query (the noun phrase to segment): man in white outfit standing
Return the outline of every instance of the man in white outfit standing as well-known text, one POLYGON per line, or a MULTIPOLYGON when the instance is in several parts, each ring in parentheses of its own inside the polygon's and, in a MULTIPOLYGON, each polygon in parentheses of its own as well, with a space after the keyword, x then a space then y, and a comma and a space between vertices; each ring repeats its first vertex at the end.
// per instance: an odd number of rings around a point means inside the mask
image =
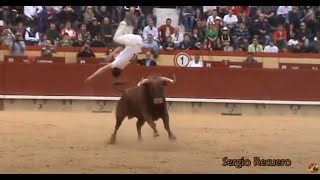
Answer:
POLYGON ((133 30, 137 25, 138 21, 136 16, 131 14, 128 14, 125 18, 119 25, 117 30, 113 38, 114 42, 125 46, 125 48, 121 47, 121 46, 115 49, 106 59, 110 60, 115 54, 119 53, 115 58, 115 60, 111 63, 107 65, 102 67, 89 77, 87 78, 86 82, 90 81, 95 77, 101 74, 107 70, 108 69, 112 69, 112 75, 115 77, 119 77, 123 69, 134 60, 137 56, 137 54, 141 52, 141 48, 143 44, 142 36, 133 34, 133 30))

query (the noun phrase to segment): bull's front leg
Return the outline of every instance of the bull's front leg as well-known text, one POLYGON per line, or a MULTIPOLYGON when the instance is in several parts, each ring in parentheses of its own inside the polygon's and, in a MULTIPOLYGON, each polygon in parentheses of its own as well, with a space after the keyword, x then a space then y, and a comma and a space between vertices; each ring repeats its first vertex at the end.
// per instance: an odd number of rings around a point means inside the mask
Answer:
POLYGON ((156 125, 151 116, 145 116, 144 115, 145 119, 150 126, 153 130, 154 131, 153 135, 154 137, 158 137, 159 135, 159 134, 156 128, 156 125))
POLYGON ((169 116, 170 115, 166 114, 162 117, 164 125, 164 126, 166 130, 168 133, 169 139, 173 140, 177 140, 176 139, 175 135, 171 132, 169 122, 169 116))

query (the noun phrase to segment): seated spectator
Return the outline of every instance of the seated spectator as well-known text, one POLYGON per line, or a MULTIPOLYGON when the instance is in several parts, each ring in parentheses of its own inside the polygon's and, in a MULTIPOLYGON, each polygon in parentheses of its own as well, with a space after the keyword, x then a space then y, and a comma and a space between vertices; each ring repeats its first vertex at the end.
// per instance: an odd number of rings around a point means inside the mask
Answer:
POLYGON ((223 47, 224 51, 232 51, 234 50, 232 46, 233 43, 232 38, 229 32, 229 29, 226 27, 225 26, 222 30, 222 34, 220 35, 219 36, 220 41, 223 47))
POLYGON ((102 25, 101 28, 102 37, 103 37, 105 42, 107 45, 111 45, 113 41, 113 26, 110 22, 110 21, 108 17, 105 17, 102 25))
POLYGON ((196 7, 196 11, 195 12, 193 20, 194 18, 194 24, 197 24, 198 21, 202 21, 204 18, 204 16, 202 12, 201 13, 201 8, 200 7, 196 7))
POLYGON ((263 52, 263 46, 259 44, 258 38, 256 37, 253 38, 253 43, 249 45, 248 50, 248 52, 263 52))
POLYGON ((278 53, 279 51, 278 47, 274 45, 274 40, 270 40, 269 42, 269 46, 268 44, 264 49, 264 52, 269 53, 278 53))
POLYGON ((289 24, 287 28, 287 41, 289 41, 291 39, 295 39, 296 37, 296 30, 294 26, 294 24, 289 24))
POLYGON ((306 26, 310 29, 312 34, 316 36, 319 31, 319 23, 316 18, 314 11, 311 10, 310 9, 304 18, 303 17, 301 21, 305 22, 306 26))
MULTIPOLYGON (((76 25, 75 23, 78 18, 77 15, 74 10, 71 6, 65 6, 61 12, 57 15, 59 20, 59 24, 60 23, 58 28, 61 29, 62 29, 62 26, 69 23, 71 24, 67 26, 70 27, 67 29, 71 29, 72 24, 73 25, 76 25)), ((72 34, 68 34, 72 37, 74 36, 72 34)), ((61 33, 64 34, 64 33, 65 32, 61 33)), ((75 27, 77 26, 73 26, 75 27)))
POLYGON ((190 61, 188 65, 188 67, 203 67, 203 63, 204 62, 200 61, 200 56, 199 55, 195 55, 195 60, 190 61))
POLYGON ((264 45, 267 45, 270 38, 270 36, 268 35, 270 32, 270 25, 266 19, 265 18, 263 13, 259 14, 259 18, 256 20, 255 21, 253 25, 254 33, 254 35, 257 35, 259 41, 264 43, 264 45))
POLYGON ((278 17, 279 21, 280 22, 282 23, 280 24, 286 23, 284 22, 288 19, 288 15, 289 11, 293 10, 292 9, 292 6, 279 6, 276 13, 278 17))
POLYGON ((73 28, 72 29, 72 25, 70 21, 67 21, 65 26, 61 31, 61 35, 63 36, 66 32, 72 40, 75 40, 77 36, 76 30, 73 28))
POLYGON ((315 36, 313 35, 315 34, 312 34, 311 30, 307 27, 305 22, 301 22, 300 27, 301 28, 297 31, 296 35, 298 40, 299 39, 302 39, 304 42, 304 47, 309 47, 309 44, 311 40, 312 42, 315 36))
POLYGON ((246 46, 247 44, 248 46, 249 34, 248 30, 243 22, 240 22, 239 24, 239 28, 237 28, 235 32, 233 37, 234 47, 236 50, 239 47, 240 41, 244 42, 246 46))
POLYGON ((171 36, 168 36, 166 40, 163 44, 162 49, 167 50, 173 50, 177 49, 176 45, 173 43, 172 38, 171 36))
POLYGON ((46 33, 47 36, 49 40, 56 40, 60 38, 60 34, 58 30, 57 32, 56 25, 54 23, 50 23, 50 28, 46 33))
POLYGON ((155 27, 152 19, 150 19, 152 18, 148 19, 148 26, 146 26, 143 30, 143 39, 146 43, 148 40, 148 35, 151 34, 152 34, 152 35, 154 39, 154 41, 159 42, 158 31, 156 27, 155 27))
POLYGON ((91 23, 93 19, 94 17, 95 19, 95 14, 92 6, 87 6, 84 15, 83 13, 84 19, 84 23, 87 24, 91 23))
POLYGON ((80 33, 77 35, 77 39, 74 41, 73 46, 76 47, 80 47, 84 46, 84 45, 86 42, 83 36, 84 35, 80 33))
POLYGON ((264 15, 264 17, 272 27, 277 27, 279 22, 279 20, 276 15, 276 7, 274 6, 261 6, 261 11, 264 15))
POLYGON ((39 25, 39 32, 41 36, 49 27, 50 23, 55 23, 57 20, 57 16, 52 7, 53 6, 45 6, 45 9, 43 9, 39 16, 40 16, 39 25))
POLYGON ((200 46, 200 50, 212 50, 212 44, 208 39, 206 36, 201 43, 200 46))
POLYGON ((183 19, 182 23, 183 23, 186 32, 191 32, 191 31, 194 26, 194 18, 195 12, 192 6, 188 6, 184 8, 182 13, 183 19))
POLYGON ((37 45, 41 46, 45 46, 43 45, 47 44, 47 42, 48 38, 46 34, 44 34, 39 42, 40 43, 37 45))
POLYGON ((152 34, 148 34, 147 38, 149 40, 143 44, 145 45, 142 46, 142 48, 148 48, 152 49, 154 56, 156 59, 159 55, 159 47, 156 41, 154 41, 154 38, 152 34))
POLYGON ((242 61, 245 63, 258 63, 258 61, 254 59, 253 54, 251 53, 249 53, 246 60, 242 61))
POLYGON ((238 20, 237 16, 233 14, 233 10, 229 10, 228 15, 225 15, 223 19, 224 25, 225 26, 229 29, 230 29, 231 32, 233 32, 236 27, 238 20))
POLYGON ((234 51, 238 52, 247 52, 247 46, 245 42, 244 41, 240 41, 239 43, 239 47, 234 51))
POLYGON ((218 16, 217 9, 213 9, 210 13, 212 14, 209 16, 208 16, 207 21, 207 25, 208 27, 209 23, 215 23, 216 16, 217 18, 218 16))
POLYGON ((211 43, 212 45, 212 49, 217 51, 221 51, 225 49, 224 48, 221 42, 220 38, 216 38, 218 39, 216 41, 211 43))
POLYGON ((180 43, 179 48, 179 49, 184 50, 191 50, 195 49, 194 44, 193 45, 190 39, 190 37, 188 33, 187 32, 184 36, 184 40, 180 43))
POLYGON ((28 45, 36 45, 38 44, 40 40, 40 36, 36 26, 34 25, 32 25, 26 29, 25 34, 25 43, 28 45))
POLYGON ((238 24, 242 23, 246 26, 244 27, 249 27, 249 26, 251 22, 251 20, 249 16, 247 15, 247 11, 243 10, 241 13, 241 15, 237 17, 238 19, 238 24))
POLYGON ((95 54, 90 47, 89 44, 86 43, 81 49, 79 53, 78 52, 77 57, 85 57, 94 58, 96 57, 95 54))
POLYGON ((70 38, 68 33, 65 33, 63 36, 62 40, 60 40, 59 44, 61 44, 59 45, 63 47, 66 46, 72 46, 73 42, 70 38))
POLYGON ((298 6, 292 6, 292 11, 291 9, 288 13, 288 17, 287 20, 289 24, 293 24, 293 25, 295 29, 299 28, 300 24, 300 20, 304 17, 302 17, 303 15, 302 11, 298 9, 298 6))
POLYGON ((209 26, 206 31, 206 36, 209 40, 212 44, 213 43, 217 40, 218 36, 218 32, 215 28, 213 24, 214 23, 209 23, 209 26))
POLYGON ((25 51, 26 45, 22 38, 22 35, 18 33, 16 33, 14 39, 12 40, 10 46, 9 44, 10 55, 17 56, 23 56, 25 51))
POLYGON ((43 47, 41 51, 41 56, 44 57, 53 57, 53 53, 56 53, 56 50, 52 40, 46 40, 46 42, 42 44, 43 47))
POLYGON ((18 22, 16 26, 14 28, 12 32, 14 33, 12 34, 20 33, 22 36, 23 39, 25 34, 25 29, 26 29, 23 22, 18 22))
POLYGON ((158 31, 160 39, 161 45, 167 38, 167 37, 174 33, 175 29, 172 25, 171 27, 171 19, 169 18, 166 19, 166 24, 161 25, 158 29, 158 31))
POLYGON ((193 44, 195 45, 195 49, 200 49, 200 42, 204 39, 202 38, 205 38, 200 36, 197 28, 194 28, 192 32, 191 40, 192 44, 193 44))
POLYGON ((4 45, 9 45, 11 44, 13 39, 15 38, 13 33, 12 33, 10 29, 5 29, 2 33, 1 40, 1 44, 4 45))
POLYGON ((125 11, 124 6, 114 6, 113 12, 112 15, 113 19, 111 20, 117 24, 117 25, 124 19, 125 15, 125 11))
POLYGON ((101 34, 101 26, 99 21, 98 23, 98 19, 94 18, 93 17, 92 23, 88 25, 87 24, 87 29, 88 29, 91 35, 91 37, 93 37, 99 34, 101 34))
POLYGON ((92 42, 91 47, 105 47, 105 44, 101 37, 102 36, 98 34, 98 35, 95 36, 92 42))
POLYGON ((31 23, 37 22, 38 19, 39 21, 39 15, 43 9, 43 7, 41 6, 24 6, 24 14, 27 19, 28 22, 33 22, 31 23))
POLYGON ((199 20, 196 24, 196 25, 195 29, 196 27, 199 33, 199 36, 203 38, 201 39, 202 41, 204 37, 205 39, 206 31, 206 27, 202 26, 202 22, 200 21, 199 20))
POLYGON ((214 22, 214 27, 217 31, 219 34, 221 32, 221 28, 223 21, 222 23, 222 18, 218 16, 216 16, 214 22))
POLYGON ((155 62, 152 58, 151 60, 151 53, 152 52, 148 51, 146 53, 146 58, 139 60, 138 59, 138 64, 146 66, 157 66, 156 60, 155 62))
POLYGON ((176 27, 175 30, 174 34, 171 35, 172 39, 172 40, 177 48, 178 46, 179 48, 180 43, 182 42, 184 38, 182 33, 179 32, 179 27, 176 27))
POLYGON ((87 41, 91 41, 91 35, 90 31, 87 30, 87 25, 85 24, 81 24, 80 31, 77 33, 80 33, 84 36, 84 40, 87 41))
POLYGON ((280 50, 283 47, 287 45, 287 33, 283 26, 284 25, 279 25, 278 29, 275 31, 274 31, 273 35, 273 39, 274 39, 277 46, 280 47, 281 47, 280 50))
POLYGON ((98 22, 99 20, 100 22, 104 20, 104 18, 108 17, 106 18, 110 19, 112 17, 111 12, 108 11, 107 6, 100 6, 100 8, 98 12, 96 13, 97 15, 98 22))
POLYGON ((297 45, 293 45, 290 47, 290 51, 294 53, 302 53, 309 52, 310 49, 309 48, 305 46, 305 44, 304 40, 300 39, 299 41, 298 39, 298 43, 297 45))

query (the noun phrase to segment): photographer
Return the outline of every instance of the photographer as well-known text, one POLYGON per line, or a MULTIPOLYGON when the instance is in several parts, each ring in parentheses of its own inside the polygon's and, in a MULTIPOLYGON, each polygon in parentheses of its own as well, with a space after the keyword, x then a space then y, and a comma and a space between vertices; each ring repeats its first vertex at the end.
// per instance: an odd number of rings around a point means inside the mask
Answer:
POLYGON ((86 43, 82 48, 78 54, 77 53, 77 57, 87 57, 94 58, 96 57, 94 53, 90 47, 88 43, 86 43))
POLYGON ((14 39, 14 36, 10 29, 4 29, 4 31, 2 33, 1 39, 1 43, 4 45, 11 45, 9 44, 13 41, 11 40, 14 39))
POLYGON ((56 50, 54 45, 53 40, 45 40, 47 41, 43 43, 43 47, 41 51, 41 56, 44 57, 53 57, 53 53, 56 53, 56 50))
POLYGON ((26 45, 22 38, 22 35, 20 33, 16 33, 12 40, 12 41, 9 46, 10 51, 11 55, 18 56, 23 56, 24 54, 24 50, 25 52, 26 45))

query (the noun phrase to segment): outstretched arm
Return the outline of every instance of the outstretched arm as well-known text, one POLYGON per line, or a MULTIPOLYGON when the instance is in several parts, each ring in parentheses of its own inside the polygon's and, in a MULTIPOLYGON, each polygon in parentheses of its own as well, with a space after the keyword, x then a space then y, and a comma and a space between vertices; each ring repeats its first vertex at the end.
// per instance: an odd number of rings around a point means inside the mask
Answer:
POLYGON ((102 74, 108 69, 110 69, 112 64, 109 64, 100 68, 93 74, 85 80, 85 83, 89 83, 96 77, 102 74))

